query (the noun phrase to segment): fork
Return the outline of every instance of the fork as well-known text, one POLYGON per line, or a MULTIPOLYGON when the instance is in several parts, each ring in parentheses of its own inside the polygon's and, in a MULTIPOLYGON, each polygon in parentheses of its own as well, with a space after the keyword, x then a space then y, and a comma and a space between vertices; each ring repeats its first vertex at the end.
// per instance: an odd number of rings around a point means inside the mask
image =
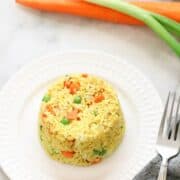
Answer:
POLYGON ((180 147, 180 122, 178 122, 179 113, 180 105, 180 97, 176 98, 176 93, 173 93, 169 92, 164 111, 159 130, 158 135, 156 146, 156 148, 157 152, 161 155, 162 159, 161 167, 160 168, 159 175, 157 180, 166 180, 167 175, 167 171, 168 163, 169 159, 175 156, 179 153, 180 147))

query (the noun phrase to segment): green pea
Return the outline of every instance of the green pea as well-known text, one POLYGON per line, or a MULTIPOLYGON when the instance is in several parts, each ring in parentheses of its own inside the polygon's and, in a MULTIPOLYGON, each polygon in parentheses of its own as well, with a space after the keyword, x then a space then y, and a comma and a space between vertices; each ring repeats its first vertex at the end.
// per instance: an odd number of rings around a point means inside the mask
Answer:
POLYGON ((45 95, 42 100, 43 101, 47 103, 49 100, 50 102, 51 96, 47 95, 46 95, 45 95))
POLYGON ((64 116, 61 121, 62 124, 67 125, 71 122, 66 118, 64 116))
POLYGON ((77 104, 80 104, 82 99, 81 96, 75 96, 75 97, 73 102, 77 104))
POLYGON ((104 149, 100 150, 94 149, 93 151, 94 155, 102 156, 106 154, 107 150, 103 148, 104 149))

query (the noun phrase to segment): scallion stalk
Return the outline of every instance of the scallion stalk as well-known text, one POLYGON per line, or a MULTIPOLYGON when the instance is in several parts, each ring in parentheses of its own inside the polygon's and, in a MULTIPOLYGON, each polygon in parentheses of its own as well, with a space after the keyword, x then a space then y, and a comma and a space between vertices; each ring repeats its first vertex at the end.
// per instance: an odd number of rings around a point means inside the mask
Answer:
POLYGON ((159 35, 159 37, 165 41, 174 51, 179 57, 180 55, 180 44, 177 40, 170 32, 172 32, 178 36, 180 35, 180 23, 178 23, 164 16, 148 11, 124 1, 118 0, 86 0, 87 2, 106 7, 120 12, 133 17, 143 22, 152 29, 155 33, 159 35))

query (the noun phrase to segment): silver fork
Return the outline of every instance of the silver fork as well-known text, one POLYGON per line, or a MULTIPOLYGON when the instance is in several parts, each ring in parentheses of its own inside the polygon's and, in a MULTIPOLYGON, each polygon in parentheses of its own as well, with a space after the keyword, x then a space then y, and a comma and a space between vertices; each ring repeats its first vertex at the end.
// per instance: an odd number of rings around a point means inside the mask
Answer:
POLYGON ((162 162, 159 173, 158 180, 166 180, 167 174, 167 172, 168 160, 173 157, 177 155, 180 149, 180 124, 178 121, 180 105, 180 97, 176 98, 176 93, 169 93, 164 111, 159 130, 157 141, 156 148, 158 152, 162 157, 162 162))

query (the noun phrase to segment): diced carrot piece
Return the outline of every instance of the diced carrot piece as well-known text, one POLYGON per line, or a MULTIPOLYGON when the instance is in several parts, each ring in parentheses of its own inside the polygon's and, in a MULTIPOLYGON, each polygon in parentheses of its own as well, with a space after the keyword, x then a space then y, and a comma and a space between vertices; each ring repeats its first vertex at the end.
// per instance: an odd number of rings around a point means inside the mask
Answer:
POLYGON ((79 111, 78 109, 73 109, 72 111, 67 114, 67 119, 72 120, 77 119, 79 111))
POLYGON ((75 94, 79 89, 80 87, 80 83, 78 82, 72 82, 69 88, 71 94, 75 94))
POLYGON ((76 89, 79 90, 80 88, 80 84, 81 83, 77 82, 73 84, 76 89))
POLYGON ((64 81, 64 87, 69 88, 70 88, 70 86, 72 82, 70 81, 64 81))
POLYGON ((72 94, 72 95, 76 93, 77 91, 77 89, 75 87, 71 86, 69 90, 70 94, 72 94))
POLYGON ((65 156, 67 158, 72 158, 74 156, 75 152, 67 151, 62 151, 63 156, 65 156))
POLYGON ((80 83, 79 82, 65 81, 64 82, 64 87, 68 88, 70 93, 73 94, 74 94, 78 91, 80 87, 80 83))
POLYGON ((42 113, 42 118, 47 118, 47 115, 44 113, 42 113))
POLYGON ((42 124, 44 125, 48 122, 47 119, 48 115, 44 113, 42 113, 41 116, 42 124))
POLYGON ((100 95, 95 96, 94 101, 96 103, 98 103, 105 99, 104 95, 100 94, 100 95))
POLYGON ((51 114, 55 116, 57 114, 53 111, 55 110, 53 108, 50 104, 46 106, 47 111, 51 113, 51 114))
POLYGON ((100 162, 101 162, 102 159, 100 158, 96 158, 95 160, 90 163, 95 164, 96 164, 100 162))

